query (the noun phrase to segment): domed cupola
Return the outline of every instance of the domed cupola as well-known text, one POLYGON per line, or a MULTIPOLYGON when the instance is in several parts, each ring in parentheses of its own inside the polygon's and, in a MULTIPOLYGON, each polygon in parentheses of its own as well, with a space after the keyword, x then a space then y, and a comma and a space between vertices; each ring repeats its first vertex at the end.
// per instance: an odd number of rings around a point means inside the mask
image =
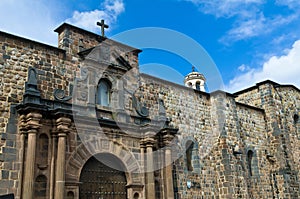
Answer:
POLYGON ((195 71, 195 67, 193 65, 192 70, 192 72, 185 76, 184 82, 185 86, 201 91, 206 92, 205 89, 205 82, 206 80, 203 74, 200 73, 195 71))

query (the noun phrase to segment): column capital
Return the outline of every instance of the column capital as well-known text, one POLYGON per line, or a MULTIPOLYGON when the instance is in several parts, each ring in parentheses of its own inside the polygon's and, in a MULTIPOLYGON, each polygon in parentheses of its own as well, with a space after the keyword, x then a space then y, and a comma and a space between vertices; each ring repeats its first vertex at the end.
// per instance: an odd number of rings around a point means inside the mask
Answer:
POLYGON ((156 142, 154 138, 150 137, 143 139, 143 144, 147 147, 153 147, 153 146, 155 143, 156 142))
POLYGON ((66 117, 61 117, 57 119, 56 122, 56 128, 58 135, 59 136, 63 136, 63 134, 65 134, 69 132, 70 130, 69 126, 71 125, 71 119, 66 117))
POLYGON ((155 137, 156 133, 154 132, 149 132, 145 133, 145 138, 141 140, 141 146, 144 147, 153 147, 153 146, 156 142, 155 137))
MULTIPOLYGON (((37 131, 41 126, 40 121, 42 117, 41 113, 31 112, 26 115, 24 115, 20 117, 21 121, 21 130, 27 130, 27 131, 33 130, 37 131)), ((34 131, 30 131, 32 132, 34 131)))
POLYGON ((25 134, 26 132, 26 116, 24 115, 20 115, 19 118, 19 128, 20 134, 25 134))
POLYGON ((153 147, 153 146, 155 143, 156 142, 154 138, 147 137, 149 138, 143 138, 145 139, 141 140, 141 147, 153 147))
POLYGON ((163 135, 163 142, 164 146, 170 146, 171 145, 173 140, 175 137, 175 136, 170 134, 167 134, 163 135))

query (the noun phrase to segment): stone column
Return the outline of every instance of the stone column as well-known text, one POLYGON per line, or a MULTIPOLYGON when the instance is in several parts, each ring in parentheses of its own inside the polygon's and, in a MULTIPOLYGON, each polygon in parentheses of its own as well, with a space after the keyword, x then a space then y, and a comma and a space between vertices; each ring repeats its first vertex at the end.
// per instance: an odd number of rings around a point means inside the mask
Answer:
POLYGON ((36 151, 36 135, 40 126, 39 122, 42 116, 41 114, 37 113, 28 113, 26 117, 26 126, 28 137, 28 144, 27 146, 26 157, 25 172, 23 184, 23 199, 30 199, 34 198, 34 174, 36 151))
POLYGON ((52 143, 51 150, 51 155, 50 172, 50 178, 49 199, 54 199, 54 195, 55 179, 55 167, 56 153, 56 149, 57 135, 53 133, 51 134, 52 140, 51 145, 52 143))
POLYGON ((20 122, 19 123, 20 139, 19 144, 20 144, 19 157, 20 170, 19 177, 19 186, 18 186, 16 198, 21 198, 22 190, 23 184, 22 186, 24 171, 24 160, 25 150, 26 128, 26 119, 25 115, 21 115, 19 119, 20 122))
POLYGON ((166 198, 169 199, 174 199, 173 181, 172 170, 172 159, 171 146, 171 142, 174 137, 174 136, 167 134, 163 136, 163 138, 165 149, 165 159, 164 174, 165 174, 164 178, 164 182, 166 189, 166 198))
POLYGON ((57 151, 56 170, 56 176, 55 181, 56 179, 55 188, 55 199, 62 199, 64 198, 65 178, 65 156, 66 150, 65 152, 66 144, 66 138, 67 134, 69 131, 69 126, 71 122, 70 118, 62 117, 56 120, 58 135, 58 146, 57 151))
MULTIPOLYGON (((146 147, 142 141, 140 145, 140 150, 141 160, 140 162, 142 170, 142 171, 140 172, 145 173, 146 170, 145 165, 145 147, 146 147)), ((143 184, 145 184, 145 176, 143 176, 143 184)))
POLYGON ((150 133, 146 133, 146 137, 143 141, 145 146, 146 146, 146 171, 145 169, 146 175, 146 191, 147 199, 155 199, 155 187, 154 174, 153 155, 153 146, 155 142, 155 139, 153 138, 155 134, 156 133, 148 132, 150 133))

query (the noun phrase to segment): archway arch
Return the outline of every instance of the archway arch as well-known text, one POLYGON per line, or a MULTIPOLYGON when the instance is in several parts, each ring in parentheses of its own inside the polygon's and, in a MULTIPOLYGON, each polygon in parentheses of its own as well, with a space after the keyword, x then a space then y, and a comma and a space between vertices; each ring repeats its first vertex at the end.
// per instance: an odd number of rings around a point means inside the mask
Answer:
POLYGON ((128 184, 138 184, 142 183, 142 172, 138 161, 129 149, 128 149, 120 143, 111 141, 104 139, 98 138, 90 141, 86 141, 84 144, 80 144, 68 159, 67 162, 66 175, 67 179, 79 182, 79 177, 82 169, 86 162, 93 156, 97 154, 106 153, 111 154, 118 158, 123 164, 125 166, 128 184))
POLYGON ((93 156, 97 154, 105 153, 113 155, 119 159, 123 164, 125 168, 125 172, 127 183, 127 189, 128 197, 131 198, 133 197, 133 192, 136 191, 140 193, 140 196, 144 194, 143 187, 144 186, 143 179, 143 173, 137 158, 128 148, 121 143, 116 141, 109 140, 105 138, 98 136, 100 137, 92 137, 88 140, 83 143, 79 144, 73 152, 69 157, 66 162, 66 181, 68 181, 70 185, 66 185, 66 188, 72 189, 75 190, 75 198, 79 197, 79 189, 80 175, 83 168, 87 161, 93 156), (72 184, 76 184, 76 188, 73 189, 72 184))

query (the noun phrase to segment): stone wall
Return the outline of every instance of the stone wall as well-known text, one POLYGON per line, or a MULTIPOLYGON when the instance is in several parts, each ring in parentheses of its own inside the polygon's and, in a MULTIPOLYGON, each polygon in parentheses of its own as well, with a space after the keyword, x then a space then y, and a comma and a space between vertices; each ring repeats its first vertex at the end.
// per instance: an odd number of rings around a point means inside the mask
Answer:
POLYGON ((253 106, 257 107, 262 108, 262 101, 261 96, 259 90, 260 89, 256 86, 254 86, 247 89, 234 93, 235 97, 236 95, 235 99, 238 103, 239 102, 253 106))
POLYGON ((158 110, 157 106, 159 99, 163 99, 167 117, 173 118, 171 124, 179 128, 179 141, 182 150, 176 163, 178 194, 179 198, 189 198, 205 194, 209 199, 214 194, 222 198, 249 198, 293 197, 299 193, 299 182, 291 180, 287 181, 289 175, 291 179, 298 175, 298 139, 296 134, 298 121, 295 125, 294 116, 298 112, 299 94, 298 90, 285 89, 276 92, 272 84, 259 84, 259 88, 252 88, 237 97, 225 94, 213 94, 209 95, 186 88, 146 75, 142 75, 142 84, 139 95, 142 101, 146 103, 154 116, 158 110), (185 143, 188 139, 197 142, 195 149, 198 155, 193 156, 198 164, 192 172, 188 171, 185 150, 185 143), (196 185, 188 190, 186 184, 189 179, 196 185), (254 152, 250 167, 248 158, 249 151, 254 152), (290 164, 291 168, 287 168, 284 162, 293 159, 290 164), (224 123, 221 129, 215 129, 218 122, 224 123), (284 169, 291 169, 292 174, 286 174, 284 169), (211 138, 209 144, 205 143, 207 137, 211 138), (210 146, 208 153, 202 148, 210 146), (284 125, 288 125, 290 130, 285 130, 284 125), (279 95, 286 96, 281 100, 279 95), (281 110, 282 104, 287 107, 281 110), (282 112, 293 112, 288 115, 282 112), (285 136, 280 135, 285 131, 285 136), (288 186, 294 187, 290 190, 288 186), (250 102, 245 104, 240 102, 250 102))
POLYGON ((262 198, 267 198, 272 197, 272 186, 269 181, 271 163, 266 159, 266 154, 269 149, 269 143, 268 134, 266 130, 265 113, 263 109, 253 107, 236 102, 233 96, 222 93, 209 95, 142 74, 142 85, 140 90, 144 92, 138 94, 151 110, 152 115, 157 115, 159 98, 163 100, 167 117, 173 118, 171 124, 179 128, 179 143, 182 149, 178 155, 179 158, 176 163, 176 171, 178 190, 178 197, 183 198, 189 198, 204 195, 208 198, 219 196, 221 198, 245 198, 249 197, 262 198), (188 171, 186 160, 185 144, 189 139, 196 142, 195 148, 196 154, 193 158, 195 159, 194 171, 188 171), (249 173, 247 153, 250 150, 254 152, 254 157, 252 162, 251 175, 249 173), (189 189, 186 184, 189 179, 195 186, 189 189), (216 124, 222 125, 220 129, 216 124))
POLYGON ((68 95, 68 91, 69 83, 73 81, 74 76, 77 66, 65 59, 65 52, 60 49, 5 33, 1 31, 0 36, 0 44, 1 48, 0 53, 0 94, 1 92, 0 107, 1 113, 0 118, 1 124, 0 128, 1 142, 1 149, 0 154, 1 158, 0 167, 2 171, 0 178, 2 183, 7 182, 5 186, 0 186, 1 188, 6 187, 6 189, 0 189, 0 194, 4 193, 8 193, 8 189, 12 190, 17 187, 17 180, 20 176, 15 172, 19 168, 18 164, 14 165, 13 161, 16 161, 17 155, 16 144, 17 146, 17 116, 14 111, 13 104, 17 104, 22 102, 25 88, 25 83, 27 79, 28 68, 36 68, 38 75, 38 89, 40 90, 42 98, 54 99, 53 92, 55 88, 66 90, 68 95))
MULTIPOLYGON (((20 173, 22 169, 22 151, 18 151, 22 144, 20 132, 21 123, 14 105, 22 103, 29 69, 34 68, 37 72, 37 83, 41 98, 49 102, 49 107, 52 101, 65 103, 69 106, 71 102, 84 107, 78 115, 86 117, 82 126, 76 126, 76 121, 72 122, 67 138, 66 149, 67 190, 78 194, 74 188, 80 174, 80 169, 88 158, 93 154, 85 150, 84 139, 94 142, 97 137, 101 143, 92 148, 97 153, 106 147, 117 154, 134 169, 142 169, 135 166, 144 164, 140 158, 142 133, 148 126, 156 126, 152 131, 158 132, 166 126, 157 126, 156 121, 165 121, 179 130, 177 138, 174 142, 178 146, 173 154, 173 175, 175 182, 175 198, 295 198, 299 197, 300 125, 299 119, 300 111, 300 90, 293 86, 283 86, 270 81, 262 82, 251 88, 232 94, 216 92, 210 94, 195 90, 143 74, 139 74, 138 65, 138 50, 67 24, 64 24, 56 30, 59 36, 57 48, 5 33, 0 31, 0 195, 13 192, 20 194, 20 173), (98 82, 103 77, 112 82, 112 106, 108 108, 95 105, 95 96, 98 82), (92 121, 100 117, 104 123, 106 119, 115 119, 119 127, 106 124, 98 128, 92 121), (149 109, 150 120, 138 113, 138 105, 149 109), (139 163, 129 163, 130 156, 122 157, 121 153, 123 149, 138 159, 139 163), (194 143, 191 151, 187 153, 188 143, 194 143), (59 100, 54 94, 57 88, 60 92, 59 100), (130 128, 122 128, 124 124, 131 123, 130 128), (63 101, 66 95, 74 98, 63 101), (112 144, 116 144, 117 148, 109 148, 112 144), (187 186, 191 181, 191 187, 187 186)), ((35 178, 40 177, 42 193, 43 180, 47 178, 47 187, 53 177, 50 170, 54 168, 55 161, 50 158, 56 153, 55 122, 44 114, 40 122, 43 128, 38 131, 37 138, 38 139, 35 178)), ((162 190, 166 185, 159 181, 163 174, 155 171, 155 176, 162 190)), ((130 179, 135 182, 146 180, 143 176, 135 175, 130 179)), ((162 165, 164 159, 158 155, 157 162, 162 165)), ((159 144, 154 146, 155 151, 160 149, 159 144)))
POLYGON ((268 148, 265 151, 264 155, 270 164, 268 168, 269 170, 270 180, 274 197, 286 197, 291 198, 299 196, 299 181, 297 181, 297 175, 299 179, 299 167, 298 169, 299 160, 296 154, 299 154, 299 147, 297 147, 299 140, 297 137, 297 129, 298 121, 295 122, 295 115, 299 115, 299 89, 293 86, 283 86, 271 81, 266 81, 258 84, 249 91, 251 93, 243 92, 238 93, 237 100, 251 103, 251 101, 261 101, 260 107, 264 109, 265 113, 266 126, 265 130, 267 133, 266 139, 268 148), (257 91, 257 95, 253 95, 253 100, 250 95, 253 91, 257 91))

